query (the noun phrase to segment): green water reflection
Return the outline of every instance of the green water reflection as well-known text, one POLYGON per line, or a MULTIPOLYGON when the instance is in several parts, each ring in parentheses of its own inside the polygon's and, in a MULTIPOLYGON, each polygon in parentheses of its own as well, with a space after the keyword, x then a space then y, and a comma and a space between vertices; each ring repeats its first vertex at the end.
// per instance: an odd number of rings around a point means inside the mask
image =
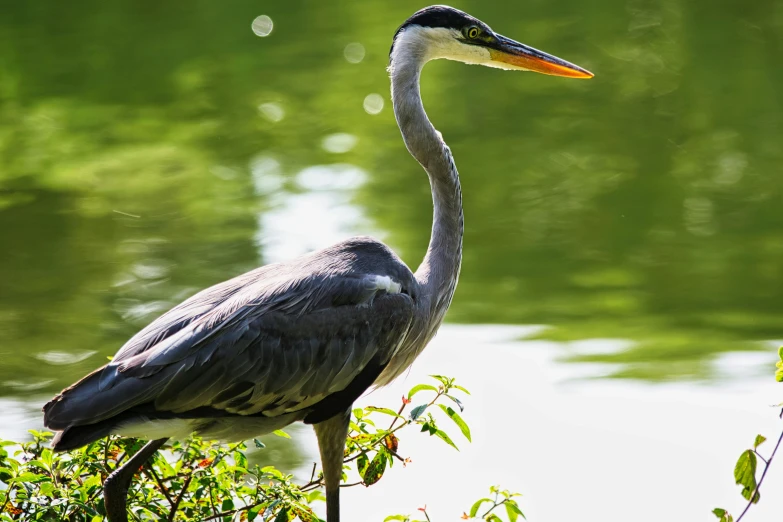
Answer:
MULTIPOLYGON (((180 4, 122 0, 113 2, 18 2, 4 6, 0 35, 0 396, 47 396, 103 362, 128 337, 161 312, 200 289, 274 258, 268 238, 274 228, 285 244, 287 228, 296 228, 297 205, 286 207, 285 197, 307 208, 313 193, 353 212, 343 216, 352 233, 379 232, 414 267, 426 248, 432 210, 425 176, 404 149, 389 106, 386 65, 389 41, 398 23, 423 4, 411 2, 232 2, 231 7, 205 0, 180 4), (358 172, 341 188, 319 187, 318 173, 358 172), (260 39, 249 30, 252 19, 266 13, 275 23, 272 35, 260 39), (362 101, 378 92, 387 103, 377 116, 366 113, 362 101), (366 54, 360 63, 349 63, 343 50, 351 42, 361 43, 366 54)), ((710 379, 713 358, 721 352, 762 349, 759 340, 783 338, 783 90, 783 4, 774 1, 713 3, 708 1, 484 2, 468 0, 458 4, 502 32, 594 70, 595 80, 580 82, 445 63, 430 64, 424 76, 423 95, 430 115, 454 151, 463 179, 467 228, 463 272, 449 321, 553 325, 541 335, 553 339, 620 338, 634 341, 624 350, 574 356, 573 360, 617 363, 614 376, 653 379, 710 379)))

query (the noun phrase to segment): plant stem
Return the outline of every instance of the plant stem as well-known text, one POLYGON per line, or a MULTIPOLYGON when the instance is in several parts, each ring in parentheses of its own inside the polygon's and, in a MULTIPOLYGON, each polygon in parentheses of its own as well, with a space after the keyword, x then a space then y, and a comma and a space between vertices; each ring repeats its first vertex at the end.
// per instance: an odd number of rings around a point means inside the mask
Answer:
POLYGON ((176 515, 177 509, 182 498, 186 493, 190 483, 192 479, 192 474, 188 475, 183 484, 182 490, 181 490, 174 503, 170 512, 168 521, 173 522, 176 515))
POLYGON ((152 477, 170 504, 173 508, 174 503, 168 491, 168 490, 162 482, 157 474, 151 466, 145 466, 143 469, 143 473, 145 473, 148 478, 152 477))
MULTIPOLYGON (((736 522, 740 522, 748 511, 757 495, 758 495, 762 484, 773 459, 783 439, 783 433, 782 431, 769 458, 765 462, 764 470, 754 490, 750 496, 750 499, 742 512, 736 520, 736 522)), ((781 410, 781 417, 783 417, 783 410, 781 410)))
POLYGON ((0 509, 0 513, 1 513, 5 512, 5 509, 10 500, 12 491, 16 486, 16 484, 14 484, 5 491, 6 495, 5 501, 0 509))

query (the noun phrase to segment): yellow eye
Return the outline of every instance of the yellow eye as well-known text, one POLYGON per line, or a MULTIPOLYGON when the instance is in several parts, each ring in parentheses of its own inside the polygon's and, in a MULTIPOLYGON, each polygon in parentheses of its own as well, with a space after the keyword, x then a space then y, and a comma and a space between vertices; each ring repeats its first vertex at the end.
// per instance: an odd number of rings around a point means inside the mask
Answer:
POLYGON ((467 33, 468 38, 474 39, 475 38, 479 35, 479 29, 475 26, 470 26, 472 27, 468 28, 467 33))

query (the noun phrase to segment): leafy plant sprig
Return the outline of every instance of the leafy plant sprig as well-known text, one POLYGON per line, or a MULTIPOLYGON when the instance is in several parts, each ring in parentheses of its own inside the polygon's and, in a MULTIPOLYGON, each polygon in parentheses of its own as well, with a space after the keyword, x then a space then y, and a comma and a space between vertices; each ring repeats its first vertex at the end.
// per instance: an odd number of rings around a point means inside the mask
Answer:
MULTIPOLYGON (((775 456, 783 440, 783 431, 782 431, 770 455, 766 458, 758 452, 758 447, 766 441, 766 437, 760 434, 756 436, 752 448, 742 452, 735 466, 734 473, 735 482, 742 487, 741 493, 747 502, 742 512, 736 519, 726 510, 722 508, 716 508, 711 512, 722 522, 740 522, 748 512, 751 506, 760 500, 760 489, 775 456), (757 481, 758 459, 763 463, 761 474, 757 481)), ((783 382, 783 345, 778 350, 779 360, 776 364, 775 378, 779 382, 783 382)), ((779 414, 779 418, 783 419, 783 409, 779 414)))
MULTIPOLYGON (((139 470, 128 494, 128 511, 130 520, 207 521, 319 522, 311 504, 324 500, 321 475, 314 464, 308 483, 298 484, 292 475, 284 473, 272 466, 248 465, 245 443, 221 445, 194 436, 183 442, 172 442, 139 470)), ((142 446, 142 441, 112 437, 97 441, 80 450, 62 454, 54 453, 47 446, 52 433, 31 431, 32 441, 22 443, 0 440, 0 522, 66 520, 73 522, 99 522, 106 518, 101 485, 106 477, 142 446)), ((463 405, 457 395, 469 392, 447 377, 433 376, 434 383, 414 386, 396 410, 371 406, 354 410, 345 455, 345 477, 358 475, 357 480, 344 482, 343 487, 375 485, 396 459, 405 465, 410 461, 399 454, 400 431, 414 427, 456 448, 451 436, 437 425, 442 420, 450 421, 470 441, 470 429, 462 417, 463 405), (427 400, 409 408, 413 401, 428 395, 427 400)), ((495 522, 501 520, 491 510, 510 503, 498 489, 493 507, 486 514, 497 518, 484 518, 495 522)), ((255 438, 252 445, 263 449, 264 443, 255 438)), ((510 522, 517 520, 506 507, 510 522)), ((284 432, 279 431, 275 435, 291 438, 284 432)), ((426 507, 421 510, 429 522, 426 507)))

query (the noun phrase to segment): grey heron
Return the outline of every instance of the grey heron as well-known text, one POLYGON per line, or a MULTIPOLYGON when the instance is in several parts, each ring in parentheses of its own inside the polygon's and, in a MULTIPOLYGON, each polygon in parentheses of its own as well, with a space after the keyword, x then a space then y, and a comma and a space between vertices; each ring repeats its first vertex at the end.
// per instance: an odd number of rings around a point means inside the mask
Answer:
POLYGON ((356 237, 290 261, 267 265, 202 291, 160 316, 121 347, 112 361, 61 392, 43 407, 45 426, 58 432, 52 443, 56 451, 73 450, 112 433, 151 441, 106 480, 104 490, 107 513, 112 522, 127 520, 125 498, 132 475, 169 437, 180 438, 195 432, 209 439, 246 440, 300 421, 314 426, 320 451, 327 502, 327 522, 339 522, 339 490, 350 409, 354 401, 370 387, 388 384, 408 368, 436 333, 451 302, 457 283, 462 258, 463 214, 459 177, 450 149, 428 119, 420 98, 419 79, 423 67, 429 60, 446 59, 504 69, 530 71, 572 78, 591 78, 593 74, 573 64, 500 35, 478 19, 448 6, 432 6, 414 13, 394 34, 388 66, 395 117, 408 151, 426 171, 431 187, 434 211, 430 242, 424 259, 414 274, 388 246, 370 237, 356 237))

